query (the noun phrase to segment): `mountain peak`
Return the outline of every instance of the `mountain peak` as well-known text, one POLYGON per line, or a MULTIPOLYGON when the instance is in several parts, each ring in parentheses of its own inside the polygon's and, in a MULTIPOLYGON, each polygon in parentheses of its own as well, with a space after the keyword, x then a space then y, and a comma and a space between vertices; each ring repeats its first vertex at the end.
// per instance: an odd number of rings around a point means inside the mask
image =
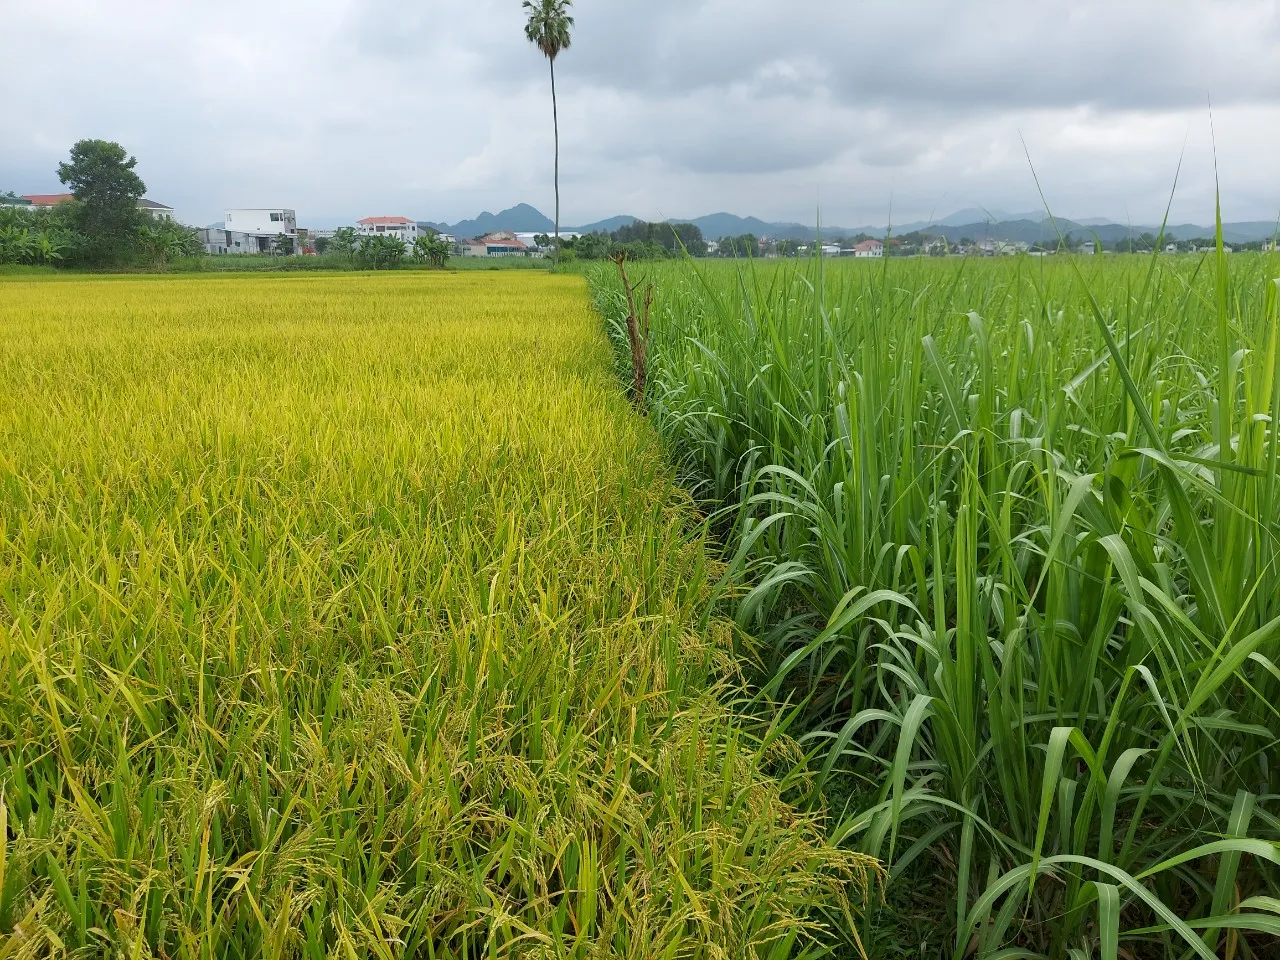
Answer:
POLYGON ((501 230, 524 232, 554 232, 555 223, 529 204, 519 203, 496 214, 486 210, 473 220, 464 220, 454 224, 438 223, 428 223, 431 227, 458 237, 466 238, 483 235, 501 230))

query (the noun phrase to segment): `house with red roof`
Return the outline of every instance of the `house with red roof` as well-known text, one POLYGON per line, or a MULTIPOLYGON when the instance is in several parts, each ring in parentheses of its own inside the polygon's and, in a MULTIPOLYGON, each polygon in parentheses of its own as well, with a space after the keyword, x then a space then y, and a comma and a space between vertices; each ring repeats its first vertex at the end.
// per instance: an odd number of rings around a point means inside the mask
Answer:
POLYGON ((50 208, 55 206, 60 203, 70 201, 74 199, 73 193, 61 193, 59 194, 49 194, 23 195, 22 199, 26 200, 31 207, 42 208, 50 208))
POLYGON ((358 220, 356 228, 359 236, 384 236, 388 235, 398 237, 410 246, 419 235, 417 221, 401 216, 371 216, 358 220))
POLYGON ((469 256, 490 256, 489 257, 526 255, 532 252, 532 248, 509 231, 500 231, 480 238, 466 241, 463 248, 464 255, 469 256))
MULTIPOLYGON (((20 199, 25 200, 30 208, 52 208, 62 203, 74 200, 74 194, 70 193, 24 195, 20 199)), ((137 208, 154 219, 161 220, 174 220, 174 211, 172 207, 144 198, 137 200, 137 208)))
POLYGON ((855 258, 879 258, 884 256, 884 246, 882 242, 873 239, 869 239, 856 244, 853 249, 855 258))

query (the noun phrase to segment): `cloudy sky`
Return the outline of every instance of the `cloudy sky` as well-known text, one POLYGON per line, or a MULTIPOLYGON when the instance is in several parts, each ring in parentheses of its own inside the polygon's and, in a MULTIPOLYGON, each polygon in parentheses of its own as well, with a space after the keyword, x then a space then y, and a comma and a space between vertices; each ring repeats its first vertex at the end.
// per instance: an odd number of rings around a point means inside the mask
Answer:
MULTIPOLYGON (((1055 213, 1147 222, 1160 217, 1186 144, 1173 219, 1204 222, 1212 217, 1214 181, 1208 98, 1212 104, 1224 214, 1228 220, 1270 220, 1280 214, 1280 3, 1275 0, 1074 0, 1064 3, 940 0, 576 0, 573 45, 556 63, 561 127, 562 224, 572 225, 620 213, 655 219, 724 211, 776 219, 856 225, 941 217, 965 206, 1017 212, 1039 207, 1023 139, 1055 213)), ((449 222, 526 201, 551 214, 552 131, 547 63, 524 38, 519 0, 0 0, 5 55, 0 67, 0 188, 24 193, 57 191, 56 165, 77 138, 120 140, 137 158, 151 197, 172 204, 188 223, 214 222, 228 206, 293 206, 303 225, 326 225, 378 213, 449 222)))

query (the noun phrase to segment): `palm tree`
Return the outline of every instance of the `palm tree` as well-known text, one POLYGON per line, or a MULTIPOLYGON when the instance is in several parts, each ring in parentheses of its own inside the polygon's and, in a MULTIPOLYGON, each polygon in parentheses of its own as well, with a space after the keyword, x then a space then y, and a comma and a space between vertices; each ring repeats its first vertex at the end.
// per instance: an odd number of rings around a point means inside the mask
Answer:
POLYGON ((555 138, 555 235, 558 250, 559 226, 558 147, 558 118, 555 93, 554 62, 559 53, 571 46, 570 30, 575 22, 568 12, 573 0, 523 0, 523 8, 529 13, 525 31, 527 39, 541 50, 550 63, 554 134, 555 138))

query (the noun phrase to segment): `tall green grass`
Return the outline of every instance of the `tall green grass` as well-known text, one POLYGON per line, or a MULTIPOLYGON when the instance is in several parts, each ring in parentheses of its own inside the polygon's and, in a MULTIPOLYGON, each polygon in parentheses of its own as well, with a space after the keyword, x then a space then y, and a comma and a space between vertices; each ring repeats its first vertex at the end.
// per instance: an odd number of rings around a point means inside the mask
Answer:
POLYGON ((817 819, 788 802, 807 787, 795 746, 774 727, 738 720, 727 626, 707 617, 707 598, 717 577, 653 435, 610 377, 608 349, 579 278, 517 273, 0 280, 0 957, 200 958, 803 957, 823 954, 875 865, 830 846, 817 819))
MULTIPOLYGON (((839 842, 887 860, 895 882, 932 878, 926 898, 946 910, 932 948, 959 957, 1275 956, 1280 930, 1280 775, 1276 774, 1280 694, 1278 358, 1277 261, 1221 254, 1210 258, 980 261, 633 266, 656 286, 648 395, 652 418, 703 499, 718 508, 735 574, 747 585, 735 603, 739 626, 762 640, 764 694, 794 702, 816 774, 814 796, 854 796, 835 835, 839 842)), ((621 344, 622 289, 607 269, 594 275, 596 298, 621 344)))

